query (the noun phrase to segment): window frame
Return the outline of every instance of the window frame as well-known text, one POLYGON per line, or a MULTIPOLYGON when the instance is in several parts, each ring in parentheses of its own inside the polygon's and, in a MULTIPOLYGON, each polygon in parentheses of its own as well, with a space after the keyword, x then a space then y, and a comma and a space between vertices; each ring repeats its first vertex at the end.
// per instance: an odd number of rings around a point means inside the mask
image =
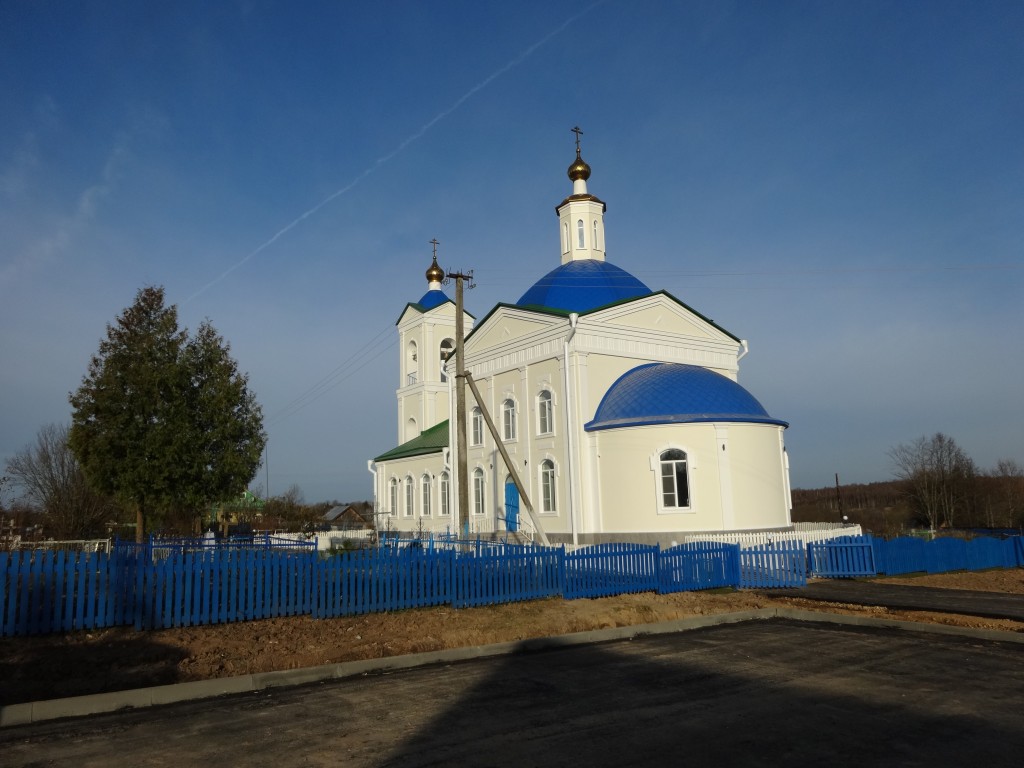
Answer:
POLYGON ((470 447, 482 446, 484 443, 484 427, 482 410, 479 406, 475 406, 471 412, 471 424, 470 447))
POLYGON ((548 436, 555 434, 554 409, 554 399, 551 390, 547 389, 543 389, 537 396, 537 432, 538 436, 548 436))
POLYGON ((541 505, 540 514, 557 514, 557 469, 552 459, 546 458, 539 464, 539 480, 541 492, 541 505))
POLYGON ((518 438, 518 408, 515 400, 511 397, 507 397, 502 402, 502 434, 503 442, 515 442, 518 438))
POLYGON ((451 513, 451 485, 450 476, 447 471, 443 471, 439 477, 439 501, 440 503, 439 516, 444 517, 450 517, 451 513))
POLYGON ((689 476, 692 465, 691 453, 678 446, 672 445, 658 450, 652 457, 652 467, 655 471, 655 479, 659 514, 694 513, 692 486, 689 476), (684 503, 680 505, 679 481, 681 476, 683 481, 684 503), (666 489, 667 481, 671 481, 671 490, 666 489), (673 503, 667 503, 669 494, 673 503))
POLYGON ((415 517, 415 482, 411 474, 406 476, 404 483, 405 487, 404 492, 404 503, 403 516, 407 518, 415 517))
POLYGON ((482 468, 478 467, 473 470, 473 496, 472 501, 473 509, 472 514, 480 518, 486 514, 486 481, 485 474, 482 468))
POLYGON ((420 516, 425 517, 430 517, 432 513, 432 480, 429 473, 424 473, 421 477, 420 481, 421 493, 421 503, 420 516))

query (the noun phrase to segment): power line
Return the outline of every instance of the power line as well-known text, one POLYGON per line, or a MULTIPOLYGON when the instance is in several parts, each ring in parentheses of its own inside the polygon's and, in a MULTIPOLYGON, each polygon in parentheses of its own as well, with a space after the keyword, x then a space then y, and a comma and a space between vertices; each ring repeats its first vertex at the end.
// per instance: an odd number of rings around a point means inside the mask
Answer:
POLYGON ((381 355, 395 346, 397 341, 393 340, 389 343, 378 347, 372 354, 364 355, 381 337, 393 330, 390 325, 386 327, 319 380, 272 415, 267 421, 268 426, 277 423, 301 410, 349 378, 381 355), (357 364, 352 363, 362 356, 362 361, 357 364))

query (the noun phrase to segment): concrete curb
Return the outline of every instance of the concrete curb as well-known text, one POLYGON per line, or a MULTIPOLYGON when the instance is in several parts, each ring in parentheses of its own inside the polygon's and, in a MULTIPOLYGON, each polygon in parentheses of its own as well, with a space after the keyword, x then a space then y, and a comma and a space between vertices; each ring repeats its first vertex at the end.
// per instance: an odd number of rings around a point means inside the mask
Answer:
POLYGON ((292 670, 286 670, 65 698, 15 704, 0 707, 0 727, 24 725, 62 718, 87 716, 132 708, 140 708, 287 686, 291 686, 424 666, 447 664, 474 659, 614 641, 652 635, 668 634, 727 624, 776 618, 783 618, 798 621, 897 629, 1024 644, 1024 635, 996 630, 977 629, 783 608, 765 608, 756 610, 692 617, 667 622, 619 627, 481 646, 473 646, 384 658, 344 662, 292 670))

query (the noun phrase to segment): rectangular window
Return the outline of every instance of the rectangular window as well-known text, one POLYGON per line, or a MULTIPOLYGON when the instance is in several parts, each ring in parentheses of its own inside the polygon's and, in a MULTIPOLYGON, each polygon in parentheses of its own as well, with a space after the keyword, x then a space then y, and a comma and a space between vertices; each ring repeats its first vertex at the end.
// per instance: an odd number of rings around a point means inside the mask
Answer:
POLYGON ((421 514, 424 516, 431 516, 431 483, 429 477, 424 476, 422 483, 422 499, 421 514))
POLYGON ((538 398, 538 434, 543 435, 549 434, 553 432, 552 404, 550 391, 543 391, 538 398))
POLYGON ((450 516, 450 483, 448 474, 444 473, 441 477, 440 486, 440 516, 450 516))
POLYGON ((482 414, 479 408, 475 408, 472 413, 472 417, 471 421, 472 433, 471 444, 474 446, 478 446, 483 444, 483 419, 482 414))
POLYGON ((479 515, 483 515, 485 511, 484 498, 484 494, 485 490, 483 472, 478 469, 474 474, 473 486, 474 494, 474 514, 479 515))
POLYGON ((677 449, 672 449, 661 453, 660 474, 662 501, 662 507, 666 509, 673 508, 689 508, 687 468, 687 457, 685 452, 677 449))
POLYGON ((542 512, 556 512, 555 489, 555 471, 553 463, 546 459, 541 466, 542 508, 542 512))
POLYGON ((514 401, 510 400, 505 400, 502 405, 503 423, 503 440, 510 441, 516 440, 517 433, 516 416, 516 407, 514 401))

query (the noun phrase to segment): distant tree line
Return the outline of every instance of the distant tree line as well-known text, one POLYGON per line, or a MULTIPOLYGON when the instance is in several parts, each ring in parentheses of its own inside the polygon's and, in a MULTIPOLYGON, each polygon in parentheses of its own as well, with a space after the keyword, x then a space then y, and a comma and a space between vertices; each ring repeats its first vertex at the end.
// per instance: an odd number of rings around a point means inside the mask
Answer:
POLYGON ((910 527, 943 528, 1024 528, 1024 467, 1013 459, 1000 459, 992 469, 980 469, 954 439, 941 432, 893 447, 888 453, 895 479, 876 483, 834 486, 815 489, 793 489, 793 521, 839 521, 841 515, 875 532, 892 535, 910 527))

